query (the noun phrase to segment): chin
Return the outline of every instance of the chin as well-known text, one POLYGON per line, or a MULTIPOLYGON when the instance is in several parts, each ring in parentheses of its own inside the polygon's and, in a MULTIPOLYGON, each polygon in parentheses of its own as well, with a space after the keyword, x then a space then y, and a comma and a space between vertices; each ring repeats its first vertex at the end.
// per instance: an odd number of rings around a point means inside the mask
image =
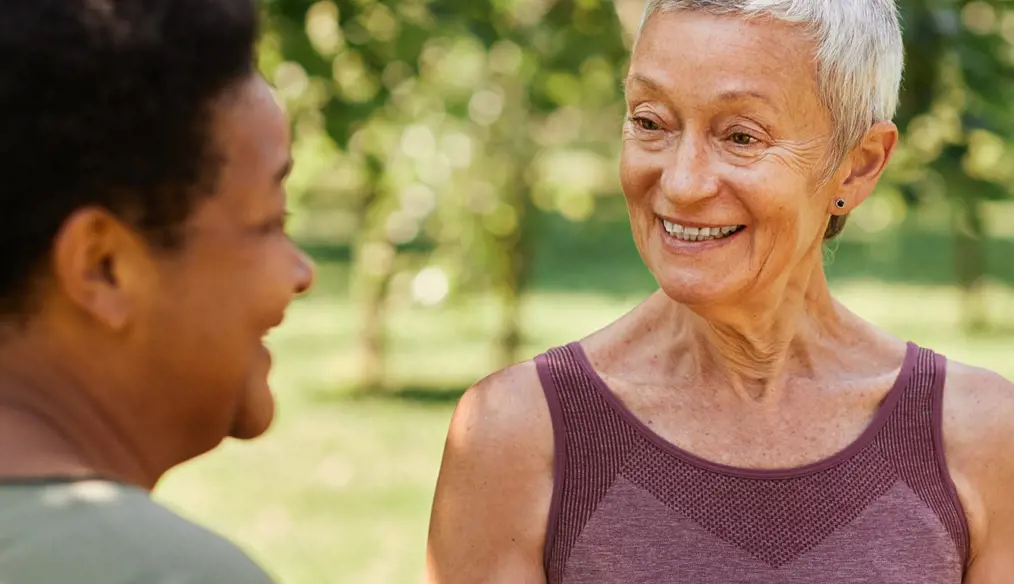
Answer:
POLYGON ((260 437, 268 431, 274 422, 276 407, 274 397, 265 382, 262 386, 250 389, 245 398, 240 404, 229 433, 231 437, 243 440, 250 440, 260 437))
POLYGON ((698 242, 686 242, 676 241, 667 235, 650 232, 640 238, 635 238, 640 255, 661 289, 672 301, 688 306, 707 306, 734 302, 747 287, 750 275, 742 271, 747 261, 735 246, 740 245, 749 234, 742 230, 736 234, 716 241, 698 242))
POLYGON ((690 277, 685 273, 678 275, 668 275, 656 273, 656 280, 664 294, 673 301, 688 306, 708 306, 724 304, 728 304, 737 298, 737 287, 723 278, 726 274, 701 274, 690 277))

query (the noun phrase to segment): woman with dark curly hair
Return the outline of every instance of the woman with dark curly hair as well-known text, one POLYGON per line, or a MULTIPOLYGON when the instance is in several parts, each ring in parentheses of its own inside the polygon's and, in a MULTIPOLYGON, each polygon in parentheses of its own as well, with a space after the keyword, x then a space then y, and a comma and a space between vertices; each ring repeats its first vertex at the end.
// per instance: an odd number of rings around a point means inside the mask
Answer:
POLYGON ((433 510, 428 573, 432 584, 1000 584, 1014 576, 1014 431, 1014 388, 998 374, 950 361, 927 348, 896 338, 851 312, 832 297, 822 265, 823 243, 841 232, 846 216, 871 194, 898 143, 895 113, 902 70, 902 38, 894 0, 649 0, 626 80, 627 111, 620 167, 634 241, 661 289, 609 327, 486 378, 465 394, 452 420, 433 510))
POLYGON ((265 583, 271 578, 234 546, 150 501, 149 492, 167 470, 216 447, 225 437, 255 438, 270 426, 275 406, 266 380, 271 358, 261 339, 281 321, 288 303, 312 284, 313 265, 285 234, 286 203, 283 182, 290 166, 288 122, 253 65, 258 11, 252 0, 5 0, 0 6, 0 243, 6 251, 0 260, 0 581, 6 584, 265 583))

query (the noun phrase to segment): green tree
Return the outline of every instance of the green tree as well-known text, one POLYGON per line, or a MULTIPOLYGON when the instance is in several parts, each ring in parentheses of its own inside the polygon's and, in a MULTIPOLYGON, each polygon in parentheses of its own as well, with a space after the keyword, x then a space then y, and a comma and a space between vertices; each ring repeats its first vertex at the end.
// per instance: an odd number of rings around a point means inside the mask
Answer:
POLYGON ((361 387, 369 389, 383 384, 386 298, 391 279, 398 267, 398 245, 406 243, 406 227, 389 218, 399 207, 399 197, 409 182, 407 160, 395 154, 405 128, 417 111, 403 102, 410 101, 422 51, 438 27, 425 1, 345 1, 269 0, 265 5, 271 47, 281 60, 275 71, 295 77, 294 90, 287 95, 297 143, 322 143, 321 149, 327 151, 326 162, 345 172, 319 172, 320 184, 308 185, 304 207, 323 212, 341 207, 352 217, 353 248, 352 291, 360 306, 361 387))
POLYGON ((469 100, 470 119, 487 128, 481 137, 485 163, 472 167, 478 176, 489 175, 490 169, 497 169, 494 186, 500 199, 482 225, 472 262, 490 272, 489 284, 502 304, 501 326, 495 344, 497 365, 507 365, 519 359, 522 299, 529 282, 537 241, 534 225, 537 213, 558 212, 579 221, 591 216, 596 196, 618 191, 609 162, 615 158, 623 112, 621 88, 627 55, 614 5, 606 0, 558 0, 552 1, 506 0, 483 2, 448 0, 439 4, 458 17, 457 35, 474 37, 487 53, 486 73, 469 100))
POLYGON ((988 321, 980 292, 986 273, 986 246, 988 235, 982 209, 986 201, 1010 199, 1014 188, 1014 155, 1009 140, 1014 128, 1014 116, 1009 105, 1014 95, 1014 14, 1009 2, 973 0, 904 0, 900 6, 905 28, 906 72, 897 121, 904 137, 893 178, 902 188, 908 202, 914 207, 935 196, 943 196, 951 210, 951 227, 955 248, 955 277, 965 293, 965 324, 972 331, 983 329, 988 321))
POLYGON ((491 3, 460 0, 357 0, 353 2, 270 0, 266 6, 273 75, 291 78, 282 93, 291 111, 299 145, 317 144, 318 155, 326 160, 315 175, 331 178, 302 186, 304 206, 323 213, 342 207, 354 218, 353 288, 361 307, 362 387, 373 388, 383 384, 385 310, 389 289, 398 271, 438 265, 456 291, 493 289, 504 307, 495 360, 504 365, 518 358, 521 295, 527 284, 534 247, 532 217, 540 208, 583 220, 591 213, 595 195, 617 191, 612 182, 595 180, 613 156, 622 114, 618 92, 625 53, 612 4, 601 0, 497 0, 491 3), (327 166, 346 169, 354 188, 342 187, 327 166))

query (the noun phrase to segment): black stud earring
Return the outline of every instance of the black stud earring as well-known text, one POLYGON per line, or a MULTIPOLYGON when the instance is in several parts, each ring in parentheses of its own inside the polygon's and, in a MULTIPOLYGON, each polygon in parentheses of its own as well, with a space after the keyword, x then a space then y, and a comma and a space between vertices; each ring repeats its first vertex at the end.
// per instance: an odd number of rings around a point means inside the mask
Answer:
POLYGON ((844 209, 846 205, 846 201, 843 199, 838 199, 835 203, 836 207, 840 209, 844 209))

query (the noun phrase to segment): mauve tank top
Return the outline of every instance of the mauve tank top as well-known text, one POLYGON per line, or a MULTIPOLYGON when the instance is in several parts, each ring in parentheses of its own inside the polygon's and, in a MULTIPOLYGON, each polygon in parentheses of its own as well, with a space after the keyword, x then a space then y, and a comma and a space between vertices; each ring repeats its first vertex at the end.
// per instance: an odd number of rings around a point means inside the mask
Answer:
POLYGON ((807 466, 783 470, 754 470, 729 467, 704 460, 664 440, 630 412, 597 375, 579 344, 573 343, 538 356, 535 361, 551 412, 555 441, 554 486, 544 556, 548 584, 961 584, 970 541, 965 516, 944 462, 941 427, 946 358, 910 343, 900 374, 868 428, 854 443, 830 458, 807 466))

